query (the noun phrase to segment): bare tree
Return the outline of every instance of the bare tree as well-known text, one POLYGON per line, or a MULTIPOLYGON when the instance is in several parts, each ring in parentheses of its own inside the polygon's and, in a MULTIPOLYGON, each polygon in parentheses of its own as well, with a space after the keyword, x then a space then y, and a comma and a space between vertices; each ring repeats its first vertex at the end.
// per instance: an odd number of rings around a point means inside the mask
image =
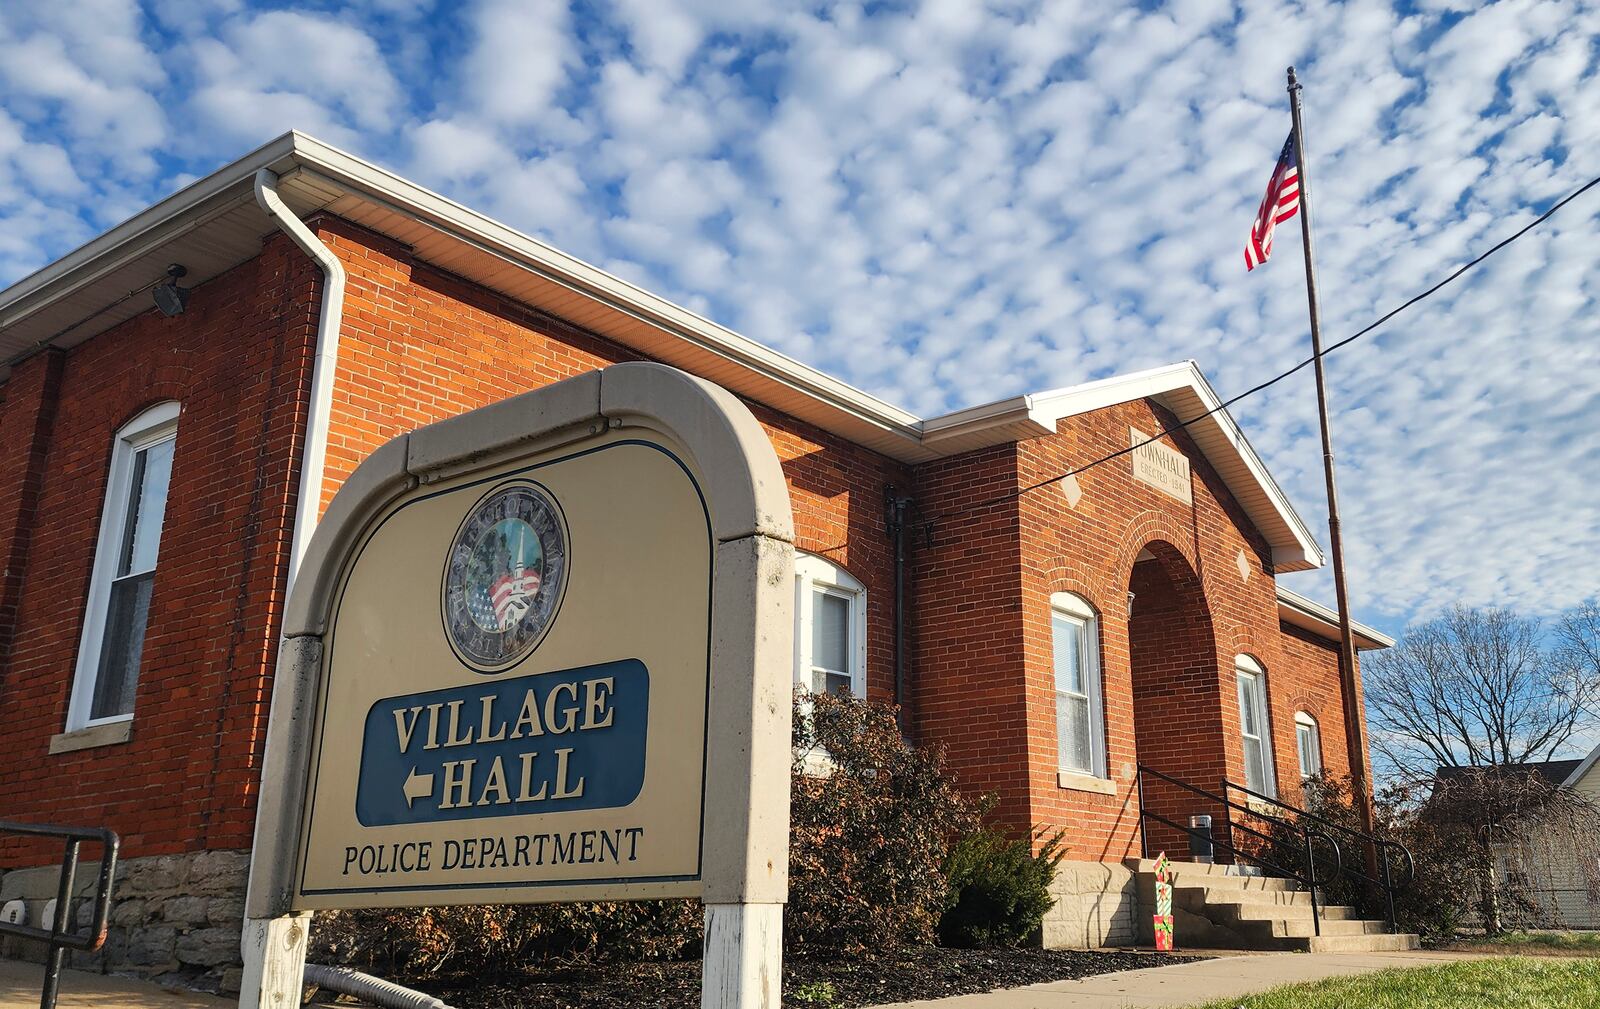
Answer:
MULTIPOLYGON (((1600 602, 1590 601, 1576 607, 1563 614, 1556 627, 1557 650, 1560 664, 1579 683, 1600 684, 1600 602)), ((1600 720, 1600 712, 1591 705, 1589 714, 1600 720)))
POLYGON ((1552 759, 1594 718, 1589 709, 1600 706, 1600 665, 1583 666, 1585 654, 1592 663, 1600 648, 1600 609, 1590 606, 1586 624, 1580 607, 1557 629, 1558 646, 1545 648, 1542 624, 1508 610, 1454 608, 1442 616, 1407 633, 1399 645, 1363 660, 1363 674, 1373 748, 1399 778, 1413 785, 1431 781, 1438 767, 1498 767, 1552 759))
POLYGON ((1398 647, 1375 654, 1363 664, 1372 746, 1398 779, 1431 792, 1419 816, 1457 839, 1468 852, 1481 925, 1492 935, 1509 926, 1559 923, 1560 909, 1545 898, 1572 873, 1582 873, 1579 889, 1592 907, 1600 900, 1600 878, 1595 871, 1600 835, 1600 808, 1530 765, 1552 760, 1597 720, 1594 710, 1600 707, 1600 607, 1590 604, 1567 612, 1548 636, 1540 622, 1503 609, 1455 609, 1407 633, 1398 647))

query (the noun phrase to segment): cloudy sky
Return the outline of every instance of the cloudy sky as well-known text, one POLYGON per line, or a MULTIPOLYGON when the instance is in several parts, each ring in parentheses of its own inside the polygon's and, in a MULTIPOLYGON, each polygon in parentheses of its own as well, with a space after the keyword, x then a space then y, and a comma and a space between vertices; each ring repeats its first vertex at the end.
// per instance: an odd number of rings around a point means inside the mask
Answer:
MULTIPOLYGON (((926 414, 1194 357, 1226 397, 1302 359, 1308 350, 1298 228, 1281 231, 1275 260, 1247 276, 1242 240, 1288 126, 1283 68, 1293 62, 1303 75, 1328 338, 1350 333, 1600 173, 1600 9, 1588 2, 1294 4, 1189 0, 1168 6, 1079 2, 780 3, 715 0, 500 0, 282 5, 226 0, 54 0, 0 7, 0 287, 273 136, 294 127, 382 164, 899 404, 926 414)), ((1597 593, 1600 550, 1600 216, 1599 188, 1457 286, 1329 360, 1357 616, 1393 631, 1456 600, 1550 614, 1597 593)), ((1234 409, 1238 419, 1314 529, 1326 531, 1310 372, 1234 409)), ((1324 574, 1286 579, 1301 591, 1329 595, 1324 574)))

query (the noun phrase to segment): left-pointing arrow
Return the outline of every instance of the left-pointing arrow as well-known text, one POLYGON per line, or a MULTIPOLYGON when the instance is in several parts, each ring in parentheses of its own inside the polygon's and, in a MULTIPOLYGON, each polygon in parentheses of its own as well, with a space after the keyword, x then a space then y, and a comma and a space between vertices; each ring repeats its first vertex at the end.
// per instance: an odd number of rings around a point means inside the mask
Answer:
POLYGON ((425 774, 418 774, 415 767, 413 767, 403 785, 403 790, 409 809, 417 798, 430 797, 433 791, 434 777, 433 773, 425 774))

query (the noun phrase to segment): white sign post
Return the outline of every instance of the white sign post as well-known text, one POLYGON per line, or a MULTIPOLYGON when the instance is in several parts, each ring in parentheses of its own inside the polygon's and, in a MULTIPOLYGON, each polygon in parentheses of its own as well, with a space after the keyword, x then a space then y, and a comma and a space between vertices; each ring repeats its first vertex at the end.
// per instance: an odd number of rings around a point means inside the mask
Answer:
POLYGON ((342 486, 317 529, 286 608, 263 770, 244 934, 241 1009, 298 1006, 311 914, 321 909, 698 897, 705 906, 703 1007, 777 1009, 780 1001, 782 909, 787 893, 793 578, 792 522, 785 478, 763 429, 731 393, 668 367, 634 362, 610 367, 432 425, 380 447, 342 486))

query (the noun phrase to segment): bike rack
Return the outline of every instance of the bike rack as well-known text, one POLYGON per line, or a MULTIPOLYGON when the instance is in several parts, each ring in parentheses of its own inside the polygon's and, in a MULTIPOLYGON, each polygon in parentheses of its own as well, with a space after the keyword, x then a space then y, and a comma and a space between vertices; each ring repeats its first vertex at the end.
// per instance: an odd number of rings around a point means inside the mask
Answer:
POLYGON ((49 947, 40 1002, 41 1009, 55 1009, 63 960, 67 949, 91 952, 98 950, 106 942, 111 895, 120 840, 115 832, 100 828, 82 828, 0 821, 0 834, 62 838, 65 842, 53 921, 48 929, 23 924, 0 922, 0 933, 46 942, 49 947), (95 890, 90 932, 69 931, 72 904, 81 846, 84 842, 97 843, 102 847, 99 876, 95 890))

